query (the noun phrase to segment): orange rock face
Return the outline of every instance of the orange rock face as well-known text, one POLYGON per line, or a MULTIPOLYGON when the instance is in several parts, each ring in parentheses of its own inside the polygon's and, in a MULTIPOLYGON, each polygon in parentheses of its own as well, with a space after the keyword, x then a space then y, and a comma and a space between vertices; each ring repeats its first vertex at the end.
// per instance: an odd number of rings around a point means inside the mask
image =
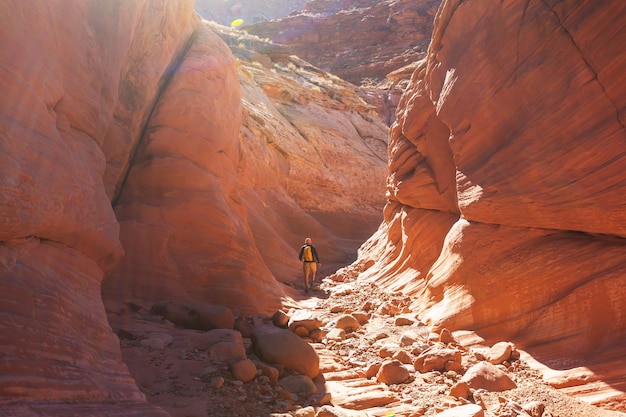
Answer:
POLYGON ((626 187, 626 135, 624 131, 625 93, 620 74, 626 67, 626 57, 621 53, 626 37, 621 29, 626 22, 626 5, 565 1, 550 7, 545 2, 515 3, 446 1, 439 10, 428 56, 414 74, 410 88, 404 93, 390 137, 391 170, 388 183, 390 201, 385 210, 385 223, 361 250, 361 264, 372 264, 366 275, 391 289, 401 289, 415 297, 414 305, 431 324, 452 329, 474 329, 482 337, 511 339, 555 369, 569 369, 565 362, 593 367, 609 383, 622 388, 625 380, 600 363, 610 361, 609 348, 625 345, 626 319, 622 311, 626 301, 626 214, 623 197, 626 187))

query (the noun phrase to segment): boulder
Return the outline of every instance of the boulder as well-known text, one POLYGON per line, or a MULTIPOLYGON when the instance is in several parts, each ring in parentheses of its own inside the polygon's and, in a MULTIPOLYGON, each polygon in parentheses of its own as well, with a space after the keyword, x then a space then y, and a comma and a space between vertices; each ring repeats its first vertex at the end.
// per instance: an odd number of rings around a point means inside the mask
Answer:
POLYGON ((313 330, 318 329, 324 324, 319 318, 315 316, 313 312, 309 310, 304 309, 302 310, 298 310, 292 314, 288 321, 288 326, 289 330, 294 331, 298 327, 302 327, 306 328, 309 332, 313 330))
POLYGON ((349 333, 355 330, 360 327, 360 323, 353 315, 349 314, 344 314, 338 318, 335 322, 336 327, 344 330, 349 333))
POLYGON ((451 362, 461 363, 462 358, 462 354, 459 350, 444 348, 433 347, 423 352, 417 357, 413 363, 415 370, 423 373, 435 370, 441 371, 445 371, 448 363, 451 362))
POLYGON ((492 364, 497 365, 502 363, 510 359, 513 349, 513 345, 509 342, 498 342, 491 347, 484 355, 485 359, 492 364))
POLYGON ((283 388, 292 393, 297 394, 304 397, 308 397, 315 394, 317 392, 317 388, 315 384, 309 376, 303 375, 291 375, 280 379, 278 382, 283 388))
POLYGON ((389 385, 395 384, 399 384, 405 381, 409 378, 409 372, 403 365, 401 361, 395 360, 391 360, 383 363, 380 368, 376 375, 376 379, 380 382, 389 385))
POLYGON ((284 312, 281 310, 277 310, 272 316, 272 322, 275 326, 283 328, 287 328, 290 319, 288 315, 284 312))
POLYGON ((466 399, 469 397, 470 393, 470 387, 468 383, 464 381, 460 381, 456 383, 451 387, 448 395, 452 397, 458 398, 462 398, 466 399))
POLYGON ((159 315, 175 324, 184 328, 200 330, 223 329, 233 329, 234 325, 234 316, 232 312, 229 308, 217 305, 190 303, 175 301, 169 301, 153 304, 150 314, 159 315))
POLYGON ((290 369, 312 378, 318 375, 319 371, 319 357, 311 345, 290 331, 276 327, 272 325, 260 325, 254 329, 251 336, 253 347, 260 359, 267 363, 273 364, 276 363, 285 366, 285 368, 290 369))
POLYGON ((230 364, 230 371, 234 379, 244 382, 244 383, 250 381, 256 377, 257 373, 257 369, 255 365, 252 360, 246 359, 236 361, 230 364))

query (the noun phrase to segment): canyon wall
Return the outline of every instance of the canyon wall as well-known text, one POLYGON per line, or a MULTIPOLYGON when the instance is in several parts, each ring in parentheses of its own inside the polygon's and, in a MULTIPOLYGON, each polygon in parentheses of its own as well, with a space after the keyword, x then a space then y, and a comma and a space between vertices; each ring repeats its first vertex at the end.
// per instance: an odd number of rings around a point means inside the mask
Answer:
POLYGON ((623 197, 626 190, 625 86, 621 81, 626 62, 623 52, 626 6, 616 2, 570 1, 489 2, 448 0, 440 8, 427 58, 421 62, 402 98, 390 136, 390 171, 385 222, 361 249, 358 265, 367 269, 362 277, 411 295, 414 308, 435 328, 470 329, 486 340, 510 339, 554 370, 569 370, 580 375, 567 382, 553 381, 562 387, 601 379, 619 399, 595 398, 596 402, 624 401, 623 349, 626 343, 626 208, 623 197))
POLYGON ((192 1, 170 2, 129 1, 124 3, 47 1, 3 2, 0 6, 0 56, 2 100, 0 107, 0 274, 1 333, 0 411, 1 415, 93 415, 162 416, 163 411, 148 405, 121 359, 118 339, 110 329, 101 298, 100 282, 125 254, 119 239, 119 227, 110 199, 118 193, 143 123, 147 120, 169 63, 185 49, 185 42, 199 25, 192 1))
POLYGON ((153 302, 172 300, 221 304, 244 313, 272 312, 287 298, 298 295, 292 288, 302 272, 296 254, 305 236, 313 236, 327 269, 356 259, 356 247, 376 229, 381 219, 386 168, 387 127, 345 82, 324 82, 321 72, 300 61, 284 62, 278 72, 269 58, 260 54, 239 65, 228 47, 195 13, 193 1, 102 1, 3 3, 0 7, 0 57, 2 102, 0 106, 0 344, 1 415, 162 416, 165 412, 148 404, 122 361, 118 340, 106 318, 128 308, 149 308, 153 302))
POLYGON ((147 124, 121 193, 114 203, 121 229, 120 238, 126 255, 103 283, 103 293, 110 311, 119 311, 128 300, 149 307, 152 303, 167 300, 219 303, 242 313, 273 313, 286 298, 300 297, 293 289, 302 283, 298 251, 307 235, 314 239, 323 262, 321 273, 329 273, 356 259, 356 248, 374 232, 382 219, 388 129, 372 107, 359 98, 353 85, 327 75, 297 58, 279 54, 272 60, 272 44, 267 55, 238 46, 251 42, 224 28, 204 23, 209 32, 198 34, 173 78, 163 90, 147 124), (219 33, 237 54, 237 65, 225 47, 214 33, 219 33), (228 73, 221 66, 229 55, 232 61, 228 73))

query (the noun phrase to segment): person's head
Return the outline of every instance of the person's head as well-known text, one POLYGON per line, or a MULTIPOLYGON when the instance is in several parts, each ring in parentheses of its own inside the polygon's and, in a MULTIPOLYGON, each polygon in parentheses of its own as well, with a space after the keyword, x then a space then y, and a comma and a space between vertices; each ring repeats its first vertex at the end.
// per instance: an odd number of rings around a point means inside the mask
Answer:
POLYGON ((311 244, 312 241, 311 238, 307 237, 304 242, 306 244, 311 244))

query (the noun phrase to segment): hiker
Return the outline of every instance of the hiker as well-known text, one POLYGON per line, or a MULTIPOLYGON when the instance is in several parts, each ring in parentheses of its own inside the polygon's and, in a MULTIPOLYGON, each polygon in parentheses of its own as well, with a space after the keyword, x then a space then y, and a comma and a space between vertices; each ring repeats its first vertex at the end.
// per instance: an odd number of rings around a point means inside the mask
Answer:
POLYGON ((299 254, 299 260, 303 262, 303 267, 305 287, 305 292, 308 293, 308 289, 313 286, 313 284, 315 281, 317 266, 321 264, 315 247, 311 244, 312 242, 311 238, 306 237, 304 244, 301 248, 299 254), (312 275, 311 285, 309 288, 309 275, 312 275))

